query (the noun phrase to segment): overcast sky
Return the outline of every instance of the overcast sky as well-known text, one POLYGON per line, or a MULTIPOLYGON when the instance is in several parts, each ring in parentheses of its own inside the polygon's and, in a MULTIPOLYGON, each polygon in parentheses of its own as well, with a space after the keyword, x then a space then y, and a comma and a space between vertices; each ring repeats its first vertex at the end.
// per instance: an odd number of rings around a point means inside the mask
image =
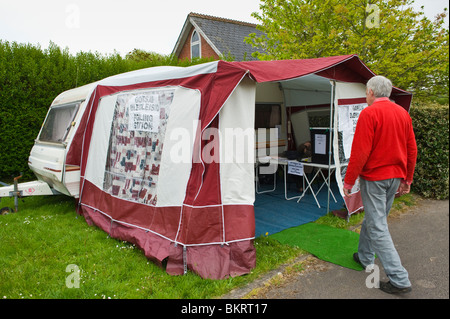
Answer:
MULTIPOLYGON (((252 12, 259 11, 260 0, 79 0, 0 0, 0 39, 13 42, 39 44, 46 49, 51 40, 62 48, 69 47, 70 53, 75 54, 80 51, 97 51, 103 54, 113 53, 115 49, 123 56, 135 48, 165 54, 171 53, 188 14, 194 12, 254 23, 258 22, 251 16, 252 12)), ((447 0, 416 0, 416 6, 425 5, 425 15, 432 18, 449 6, 447 0)))

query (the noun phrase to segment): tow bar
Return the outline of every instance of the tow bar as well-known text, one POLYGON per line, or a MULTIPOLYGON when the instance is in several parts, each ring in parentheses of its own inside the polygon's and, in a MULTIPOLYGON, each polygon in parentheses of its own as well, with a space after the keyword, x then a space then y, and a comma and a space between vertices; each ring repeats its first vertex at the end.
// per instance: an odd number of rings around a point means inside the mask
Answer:
POLYGON ((22 198, 22 191, 19 191, 18 188, 18 181, 22 176, 21 174, 20 176, 14 177, 14 191, 10 193, 10 196, 14 196, 14 206, 15 212, 18 212, 18 200, 21 196, 22 198))
MULTIPOLYGON (((19 175, 21 176, 14 177, 14 187, 13 191, 10 191, 9 194, 10 197, 14 197, 14 212, 18 212, 18 200, 23 196, 22 191, 19 191, 18 186, 18 180, 24 175, 19 175)), ((0 214, 5 214, 11 212, 11 209, 8 207, 3 207, 5 208, 1 208, 0 214)), ((1 185, 5 186, 9 186, 8 184, 1 182, 0 183, 1 185)))

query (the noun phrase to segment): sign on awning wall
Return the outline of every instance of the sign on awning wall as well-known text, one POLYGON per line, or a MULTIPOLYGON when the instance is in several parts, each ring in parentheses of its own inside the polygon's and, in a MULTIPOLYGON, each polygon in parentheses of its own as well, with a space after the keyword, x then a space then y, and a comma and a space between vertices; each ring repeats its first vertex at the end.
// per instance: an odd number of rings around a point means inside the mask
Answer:
POLYGON ((342 132, 343 144, 343 148, 346 160, 350 158, 351 148, 356 127, 357 122, 360 114, 363 109, 367 107, 367 103, 359 103, 355 104, 339 105, 338 108, 338 114, 339 118, 338 125, 338 131, 342 132))
POLYGON ((343 162, 347 162, 350 158, 353 139, 356 128, 357 122, 362 110, 367 107, 365 93, 366 89, 364 84, 360 83, 335 82, 335 96, 334 105, 336 109, 334 116, 335 124, 334 128, 333 149, 334 159, 337 166, 341 167, 335 171, 336 179, 340 192, 343 197, 349 215, 360 211, 363 207, 360 191, 359 180, 358 178, 355 184, 351 191, 353 197, 345 197, 343 193, 343 185, 347 169, 347 165, 339 165, 343 162), (340 152, 340 146, 342 151, 340 152))
POLYGON ((174 89, 155 89, 147 91, 128 93, 118 95, 115 105, 115 110, 110 133, 109 158, 106 163, 104 181, 104 190, 117 197, 147 204, 156 205, 157 201, 156 195, 162 151, 164 143, 167 124, 170 113, 170 108, 174 95, 174 89))

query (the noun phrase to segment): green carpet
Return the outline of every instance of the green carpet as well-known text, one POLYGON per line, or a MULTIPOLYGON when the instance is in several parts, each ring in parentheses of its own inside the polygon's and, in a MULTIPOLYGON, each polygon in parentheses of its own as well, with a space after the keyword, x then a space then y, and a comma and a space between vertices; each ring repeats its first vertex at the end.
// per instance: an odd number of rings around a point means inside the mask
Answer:
POLYGON ((284 244, 298 247, 310 253, 320 259, 348 268, 356 270, 363 270, 363 267, 353 260, 353 253, 357 252, 359 238, 359 234, 348 230, 344 230, 324 225, 313 223, 308 223, 296 227, 290 228, 274 234, 270 236, 284 244))

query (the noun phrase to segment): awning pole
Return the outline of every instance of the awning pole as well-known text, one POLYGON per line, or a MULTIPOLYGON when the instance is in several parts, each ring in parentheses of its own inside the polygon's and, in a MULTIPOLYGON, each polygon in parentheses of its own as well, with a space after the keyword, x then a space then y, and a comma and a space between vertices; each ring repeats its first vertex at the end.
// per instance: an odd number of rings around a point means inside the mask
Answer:
POLYGON ((328 186, 327 210, 327 214, 329 213, 330 205, 330 199, 331 177, 331 167, 332 145, 332 141, 333 123, 334 100, 335 90, 335 81, 330 81, 331 87, 331 91, 330 112, 330 118, 329 139, 329 148, 328 173, 328 177, 327 175, 328 183, 327 182, 328 186))

